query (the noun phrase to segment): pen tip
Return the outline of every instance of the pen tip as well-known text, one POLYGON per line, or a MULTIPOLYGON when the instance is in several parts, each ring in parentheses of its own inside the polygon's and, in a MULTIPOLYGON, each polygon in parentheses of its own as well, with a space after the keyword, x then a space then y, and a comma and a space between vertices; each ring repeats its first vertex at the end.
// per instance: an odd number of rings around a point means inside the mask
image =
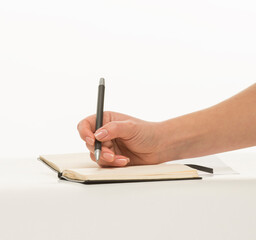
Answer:
POLYGON ((104 85, 105 87, 105 79, 104 78, 100 78, 99 85, 104 85))
POLYGON ((98 162, 100 158, 101 151, 98 149, 96 149, 94 153, 95 153, 95 157, 97 163, 98 162))

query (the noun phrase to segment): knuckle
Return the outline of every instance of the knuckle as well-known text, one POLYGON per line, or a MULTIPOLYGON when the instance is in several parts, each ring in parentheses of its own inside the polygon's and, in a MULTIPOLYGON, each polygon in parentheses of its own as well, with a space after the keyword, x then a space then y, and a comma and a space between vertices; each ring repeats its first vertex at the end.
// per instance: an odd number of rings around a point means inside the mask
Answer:
POLYGON ((104 115, 110 115, 111 113, 111 111, 104 111, 104 115))
POLYGON ((133 120, 127 120, 127 123, 126 123, 129 128, 134 128, 136 126, 136 122, 133 120))
POLYGON ((111 121, 111 111, 104 111, 104 121, 109 122, 111 121))
POLYGON ((81 120, 77 125, 77 130, 79 131, 81 128, 81 120))
POLYGON ((114 131, 118 129, 118 123, 116 122, 112 122, 111 125, 111 127, 114 131))

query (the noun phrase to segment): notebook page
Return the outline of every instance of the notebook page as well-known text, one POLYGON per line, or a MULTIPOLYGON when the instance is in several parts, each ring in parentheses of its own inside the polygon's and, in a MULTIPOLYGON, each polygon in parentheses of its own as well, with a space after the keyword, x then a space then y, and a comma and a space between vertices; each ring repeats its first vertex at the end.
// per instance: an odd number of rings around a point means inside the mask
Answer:
POLYGON ((40 159, 44 161, 52 167, 58 171, 61 172, 66 169, 73 168, 98 168, 98 164, 97 164, 90 159, 90 157, 89 153, 71 153, 69 154, 60 154, 42 155, 41 154, 40 159))

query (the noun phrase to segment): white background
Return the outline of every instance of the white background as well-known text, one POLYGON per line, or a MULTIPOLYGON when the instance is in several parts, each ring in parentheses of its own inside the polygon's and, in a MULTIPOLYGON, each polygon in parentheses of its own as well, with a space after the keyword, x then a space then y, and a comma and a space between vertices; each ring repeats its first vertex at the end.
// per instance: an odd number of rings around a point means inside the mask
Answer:
POLYGON ((86 116, 95 113, 96 107, 98 82, 100 77, 106 78, 106 87, 105 110, 118 111, 150 121, 159 121, 201 109, 220 102, 254 83, 256 78, 256 1, 199 0, 155 1, 145 0, 113 1, 58 1, 54 0, 34 1, 19 1, 1 0, 0 5, 0 157, 31 156, 50 153, 80 152, 85 150, 85 145, 79 138, 76 128, 77 123, 86 116))

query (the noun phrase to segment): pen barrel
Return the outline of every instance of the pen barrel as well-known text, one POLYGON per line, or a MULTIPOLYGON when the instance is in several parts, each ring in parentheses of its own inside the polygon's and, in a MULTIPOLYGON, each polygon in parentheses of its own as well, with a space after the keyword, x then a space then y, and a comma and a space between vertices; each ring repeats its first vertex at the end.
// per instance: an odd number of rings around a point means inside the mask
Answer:
MULTIPOLYGON (((100 129, 98 128, 102 127, 103 121, 103 114, 104 104, 104 100, 105 86, 103 85, 99 85, 98 90, 98 99, 97 104, 96 121, 96 129, 94 130, 100 129)), ((95 143, 95 149, 101 149, 101 142, 100 142, 96 140, 95 143)))
POLYGON ((95 151, 97 149, 101 149, 101 142, 97 140, 95 140, 95 151))

